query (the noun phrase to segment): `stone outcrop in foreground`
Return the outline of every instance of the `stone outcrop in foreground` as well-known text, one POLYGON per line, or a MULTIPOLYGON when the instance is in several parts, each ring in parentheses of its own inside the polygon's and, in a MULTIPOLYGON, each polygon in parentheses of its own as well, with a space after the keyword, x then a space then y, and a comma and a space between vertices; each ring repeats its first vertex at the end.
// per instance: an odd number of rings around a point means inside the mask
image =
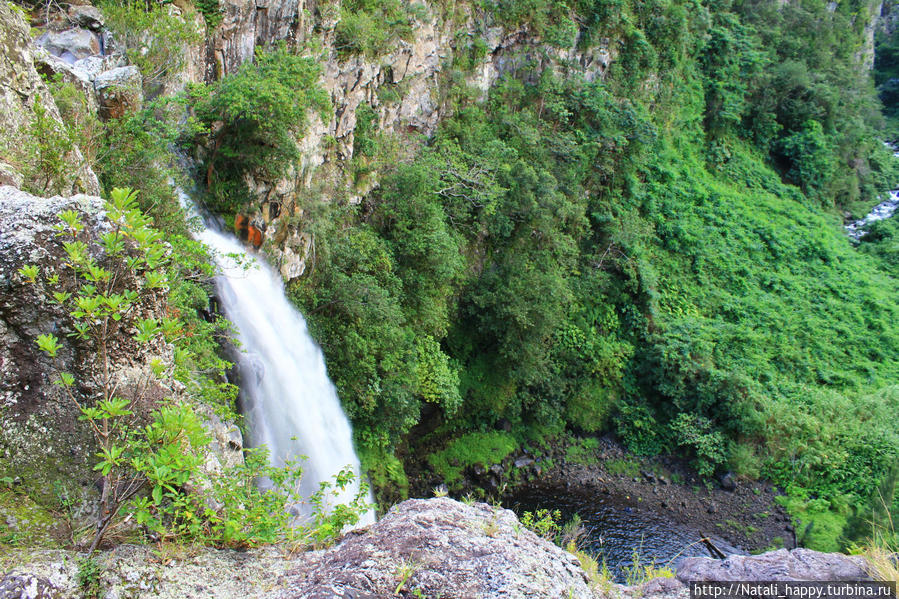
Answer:
MULTIPOLYGON (((724 560, 694 557, 683 561, 675 579, 656 579, 638 587, 592 583, 575 557, 524 528, 511 511, 481 503, 469 505, 446 498, 408 500, 395 507, 375 525, 347 534, 337 545, 324 550, 293 553, 274 547, 243 552, 175 547, 163 548, 125 546, 97 555, 101 567, 100 596, 107 599, 148 598, 332 599, 386 599, 392 597, 421 597, 451 599, 651 599, 684 599, 690 595, 685 584, 691 581, 740 580, 856 580, 866 578, 863 559, 835 554, 825 554, 803 549, 781 550, 757 556, 734 556, 724 560)), ((0 559, 0 599, 39 597, 49 599, 75 599, 82 596, 77 582, 78 556, 70 551, 23 551, 0 559)))
POLYGON ((328 597, 353 596, 358 599, 391 596, 398 589, 412 592, 419 588, 425 597, 592 597, 588 579, 575 557, 523 527, 513 512, 480 503, 469 505, 446 498, 416 499, 404 502, 366 531, 351 533, 337 546, 327 551, 312 553, 288 573, 285 581, 287 589, 276 596, 280 599, 315 599, 328 597))
POLYGON ((861 580, 868 579, 865 560, 859 556, 849 556, 833 553, 822 553, 802 548, 798 548, 791 551, 784 549, 753 556, 744 556, 734 555, 722 560, 703 558, 689 558, 682 561, 677 570, 677 578, 686 583, 692 582, 729 580, 744 581, 818 581, 861 580))

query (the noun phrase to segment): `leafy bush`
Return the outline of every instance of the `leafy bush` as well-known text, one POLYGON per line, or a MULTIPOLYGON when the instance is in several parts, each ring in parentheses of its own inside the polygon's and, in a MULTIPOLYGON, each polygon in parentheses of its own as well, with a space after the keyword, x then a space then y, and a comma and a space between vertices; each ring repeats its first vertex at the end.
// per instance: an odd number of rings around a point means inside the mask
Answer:
POLYGON ((561 532, 562 528, 561 522, 562 518, 561 512, 558 510, 551 511, 542 507, 535 512, 526 511, 521 515, 521 524, 539 536, 550 541, 554 541, 561 532))
POLYGON ((647 406, 638 404, 622 404, 615 419, 617 433, 629 450, 638 455, 654 455, 660 453, 664 447, 664 441, 660 433, 660 428, 653 414, 647 406))
POLYGON ((680 413, 669 425, 673 434, 674 442, 679 446, 690 448, 696 455, 694 464, 700 476, 705 477, 711 477, 717 468, 723 464, 727 455, 727 442, 720 432, 712 429, 712 423, 707 419, 684 413, 680 413))
POLYGON ((82 134, 83 130, 75 127, 71 128, 62 123, 40 102, 34 102, 32 117, 21 140, 4 139, 2 143, 9 148, 3 152, 19 166, 25 182, 25 190, 38 195, 52 195, 62 193, 70 189, 84 169, 91 165, 82 157, 81 161, 76 161, 77 143, 83 141, 82 134))
POLYGON ((328 94, 317 85, 321 67, 311 58, 297 55, 281 45, 268 51, 258 50, 255 63, 245 63, 238 71, 207 87, 193 87, 190 94, 191 104, 199 121, 206 127, 196 138, 208 148, 205 163, 206 182, 212 207, 221 211, 235 212, 250 199, 244 178, 250 174, 274 179, 284 174, 299 154, 295 139, 303 132, 310 111, 318 111, 327 121, 330 104, 328 94))

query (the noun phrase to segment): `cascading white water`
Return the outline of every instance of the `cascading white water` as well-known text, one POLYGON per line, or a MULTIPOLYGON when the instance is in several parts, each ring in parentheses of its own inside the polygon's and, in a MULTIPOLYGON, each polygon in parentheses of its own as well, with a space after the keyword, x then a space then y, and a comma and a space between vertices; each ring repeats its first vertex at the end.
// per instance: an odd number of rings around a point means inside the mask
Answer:
POLYGON ((889 195, 889 199, 875 206, 870 213, 863 218, 846 225, 845 227, 849 235, 853 240, 858 241, 866 232, 865 227, 874 222, 892 217, 895 212, 899 209, 899 190, 892 190, 889 195))
MULTIPOLYGON (((889 194, 889 199, 888 199, 874 207, 871 212, 862 219, 849 223, 844 226, 847 231, 849 236, 854 242, 858 242, 866 232, 865 227, 874 222, 892 217, 899 209, 899 190, 892 190, 889 194)), ((892 150, 894 158, 899 158, 899 152, 893 145, 884 144, 892 150)))
MULTIPOLYGON (((299 492, 305 498, 317 491, 321 482, 329 480, 348 465, 357 475, 357 480, 335 500, 340 503, 351 500, 358 492, 361 467, 353 449, 351 427, 343 411, 334 386, 328 377, 322 352, 310 335, 304 317, 288 302, 281 277, 260 258, 247 266, 248 252, 234 236, 216 229, 209 222, 196 237, 214 251, 214 258, 221 271, 216 283, 225 314, 237 329, 241 352, 237 359, 241 380, 241 397, 252 447, 266 446, 270 450, 272 464, 277 465, 306 456, 299 492)), ((194 215, 198 213, 189 197, 178 189, 182 204, 194 215)), ((359 525, 374 522, 374 514, 370 511, 362 516, 359 525)), ((300 517, 309 512, 300 505, 300 517)))

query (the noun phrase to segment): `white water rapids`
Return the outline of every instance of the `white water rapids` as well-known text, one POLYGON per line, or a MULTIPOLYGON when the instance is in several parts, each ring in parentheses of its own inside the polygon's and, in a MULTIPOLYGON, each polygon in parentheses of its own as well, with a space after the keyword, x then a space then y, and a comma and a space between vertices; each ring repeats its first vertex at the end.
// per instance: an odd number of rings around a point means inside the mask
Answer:
MULTIPOLYGON (((863 218, 844 225, 847 231, 849 236, 854 242, 858 242, 866 232, 865 227, 871 223, 892 217, 899 209, 899 189, 890 191, 888 199, 875 206, 870 213, 863 218)), ((899 153, 893 145, 885 144, 892 149, 894 158, 899 158, 899 153)))
POLYGON ((875 206, 869 214, 862 219, 849 223, 845 227, 849 235, 853 240, 858 241, 866 232, 865 227, 874 222, 892 217, 899 207, 899 190, 892 190, 889 195, 889 199, 875 206))
MULTIPOLYGON (((272 464, 277 466, 304 456, 299 492, 305 499, 320 489, 320 482, 329 481, 348 465, 357 476, 353 483, 330 504, 350 501, 358 493, 361 468, 353 447, 350 423, 343 412, 333 383, 329 380, 322 352, 310 335, 304 318, 287 299, 282 279, 260 256, 245 267, 251 256, 243 245, 232 235, 216 229, 214 224, 205 221, 205 227, 195 236, 213 251, 220 273, 216 278, 216 284, 225 314, 236 327, 240 350, 237 360, 239 369, 242 407, 248 425, 250 447, 268 447, 272 464)), ((194 216, 200 216, 191 199, 183 191, 178 190, 182 205, 194 216)), ((372 524, 375 515, 370 511, 362 515, 359 525, 372 524)), ((309 515, 312 506, 302 505, 297 508, 299 518, 309 515)))

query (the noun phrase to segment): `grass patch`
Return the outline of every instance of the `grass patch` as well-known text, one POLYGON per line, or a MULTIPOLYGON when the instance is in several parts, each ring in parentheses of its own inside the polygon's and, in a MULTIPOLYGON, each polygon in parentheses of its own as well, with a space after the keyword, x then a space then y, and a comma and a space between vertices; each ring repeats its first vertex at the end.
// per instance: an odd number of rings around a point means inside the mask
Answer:
POLYGON ((500 462, 517 448, 518 444, 512 436, 504 432, 496 431, 484 433, 472 433, 466 434, 451 442, 445 449, 428 456, 427 460, 431 467, 443 478, 446 483, 451 485, 459 481, 465 468, 472 466, 479 465, 485 468, 500 462))
POLYGON ((596 451, 599 446, 599 439, 592 437, 586 438, 578 439, 566 449, 566 461, 570 463, 585 465, 596 465, 599 461, 596 451))
POLYGON ((899 564, 896 560, 896 556, 899 549, 895 541, 895 533, 887 534, 880 532, 875 532, 873 536, 865 545, 852 548, 851 553, 863 557, 868 563, 867 573, 875 580, 884 581, 894 581, 899 580, 899 564))
POLYGON ((627 458, 620 459, 606 460, 605 465, 607 471, 614 474, 629 476, 638 476, 640 473, 640 464, 635 460, 627 458))

